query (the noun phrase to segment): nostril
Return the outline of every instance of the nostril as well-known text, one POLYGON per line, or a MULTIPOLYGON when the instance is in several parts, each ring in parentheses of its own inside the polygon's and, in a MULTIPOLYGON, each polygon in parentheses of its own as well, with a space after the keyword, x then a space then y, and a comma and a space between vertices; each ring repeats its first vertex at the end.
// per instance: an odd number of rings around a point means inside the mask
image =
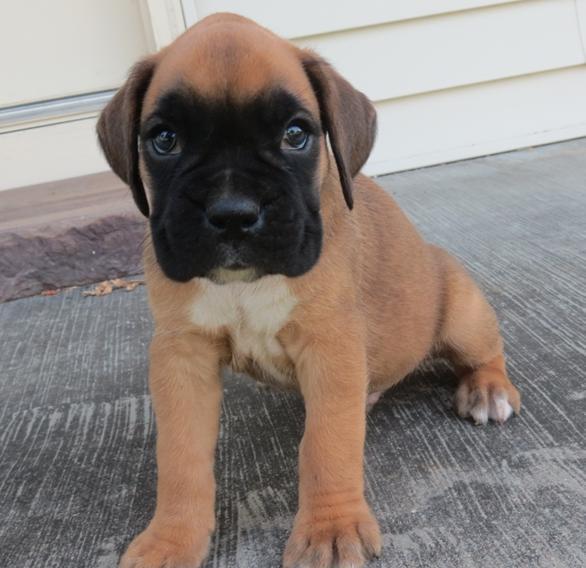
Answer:
POLYGON ((247 200, 242 200, 222 199, 214 203, 208 207, 206 212, 209 222, 216 228, 220 230, 246 230, 252 228, 259 220, 260 212, 257 204, 247 200))
POLYGON ((257 222, 259 218, 258 211, 252 211, 241 215, 239 219, 240 219, 240 224, 243 229, 248 229, 254 226, 257 222))
POLYGON ((210 223, 215 227, 219 229, 224 229, 226 225, 226 217, 213 210, 207 210, 207 217, 210 223))

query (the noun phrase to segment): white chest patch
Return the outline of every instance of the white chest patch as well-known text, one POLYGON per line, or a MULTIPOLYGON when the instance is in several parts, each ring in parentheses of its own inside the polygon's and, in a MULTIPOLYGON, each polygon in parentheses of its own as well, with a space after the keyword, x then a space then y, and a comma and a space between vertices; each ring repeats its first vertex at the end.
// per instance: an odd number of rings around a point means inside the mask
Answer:
POLYGON ((283 276, 264 276, 254 282, 232 282, 220 285, 209 281, 202 282, 203 287, 191 310, 191 320, 196 325, 211 331, 227 330, 231 337, 234 361, 244 358, 250 359, 265 372, 276 379, 285 381, 287 378, 276 364, 276 360, 284 356, 284 352, 276 336, 287 322, 291 312, 297 303, 283 276))

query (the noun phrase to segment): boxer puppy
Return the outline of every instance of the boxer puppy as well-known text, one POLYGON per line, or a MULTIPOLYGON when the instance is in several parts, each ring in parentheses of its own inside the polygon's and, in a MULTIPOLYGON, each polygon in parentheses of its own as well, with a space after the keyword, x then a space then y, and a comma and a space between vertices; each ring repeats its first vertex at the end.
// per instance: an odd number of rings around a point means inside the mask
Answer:
POLYGON ((506 421, 520 406, 519 394, 508 378, 495 314, 467 273, 445 251, 424 242, 388 194, 360 172, 375 140, 376 120, 373 105, 315 53, 298 48, 247 19, 226 13, 203 19, 162 51, 139 62, 102 114, 98 126, 99 139, 112 169, 131 189, 138 208, 148 218, 150 229, 145 249, 145 270, 155 330, 150 349, 150 385, 157 423, 158 493, 156 511, 148 528, 133 541, 120 562, 123 568, 199 567, 205 559, 214 525, 214 460, 222 391, 220 370, 225 365, 265 382, 300 390, 306 406, 305 430, 299 452, 299 507, 284 555, 284 567, 358 567, 381 551, 379 527, 364 497, 363 460, 366 406, 431 356, 448 358, 461 378, 455 397, 457 413, 481 423, 506 421))

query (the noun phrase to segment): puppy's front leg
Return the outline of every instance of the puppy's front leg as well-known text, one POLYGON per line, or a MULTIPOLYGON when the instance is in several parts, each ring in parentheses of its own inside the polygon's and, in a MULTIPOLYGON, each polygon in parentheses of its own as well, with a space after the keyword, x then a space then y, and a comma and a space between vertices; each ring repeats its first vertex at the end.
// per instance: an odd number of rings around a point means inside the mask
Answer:
POLYGON ((121 560, 120 568, 197 568, 205 558, 215 523, 214 504, 215 497, 214 454, 217 439, 222 388, 219 370, 219 351, 210 339, 189 333, 178 335, 155 335, 150 348, 150 386, 157 423, 157 461, 158 471, 156 511, 150 524, 131 544, 121 560))
POLYGON ((367 382, 366 358, 361 333, 353 334, 346 322, 341 322, 337 332, 327 337, 311 338, 297 354, 296 369, 306 408, 305 432, 300 446, 299 479, 299 510, 284 555, 284 567, 329 568, 335 566, 361 567, 366 560, 380 552, 380 531, 364 496, 363 469, 363 450, 365 434, 365 417, 367 382))

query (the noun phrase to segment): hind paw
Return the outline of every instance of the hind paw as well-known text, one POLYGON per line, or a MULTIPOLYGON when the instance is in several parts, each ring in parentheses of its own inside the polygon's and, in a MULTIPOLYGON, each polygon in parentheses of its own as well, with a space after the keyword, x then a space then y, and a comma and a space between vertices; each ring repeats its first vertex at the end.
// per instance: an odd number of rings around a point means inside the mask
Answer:
POLYGON ((478 425, 486 424, 490 420, 500 423, 504 423, 514 414, 518 414, 520 410, 520 395, 516 388, 504 376, 497 376, 491 379, 484 376, 478 378, 472 377, 462 381, 456 392, 455 401, 456 410, 460 417, 465 418, 470 417, 478 425))

